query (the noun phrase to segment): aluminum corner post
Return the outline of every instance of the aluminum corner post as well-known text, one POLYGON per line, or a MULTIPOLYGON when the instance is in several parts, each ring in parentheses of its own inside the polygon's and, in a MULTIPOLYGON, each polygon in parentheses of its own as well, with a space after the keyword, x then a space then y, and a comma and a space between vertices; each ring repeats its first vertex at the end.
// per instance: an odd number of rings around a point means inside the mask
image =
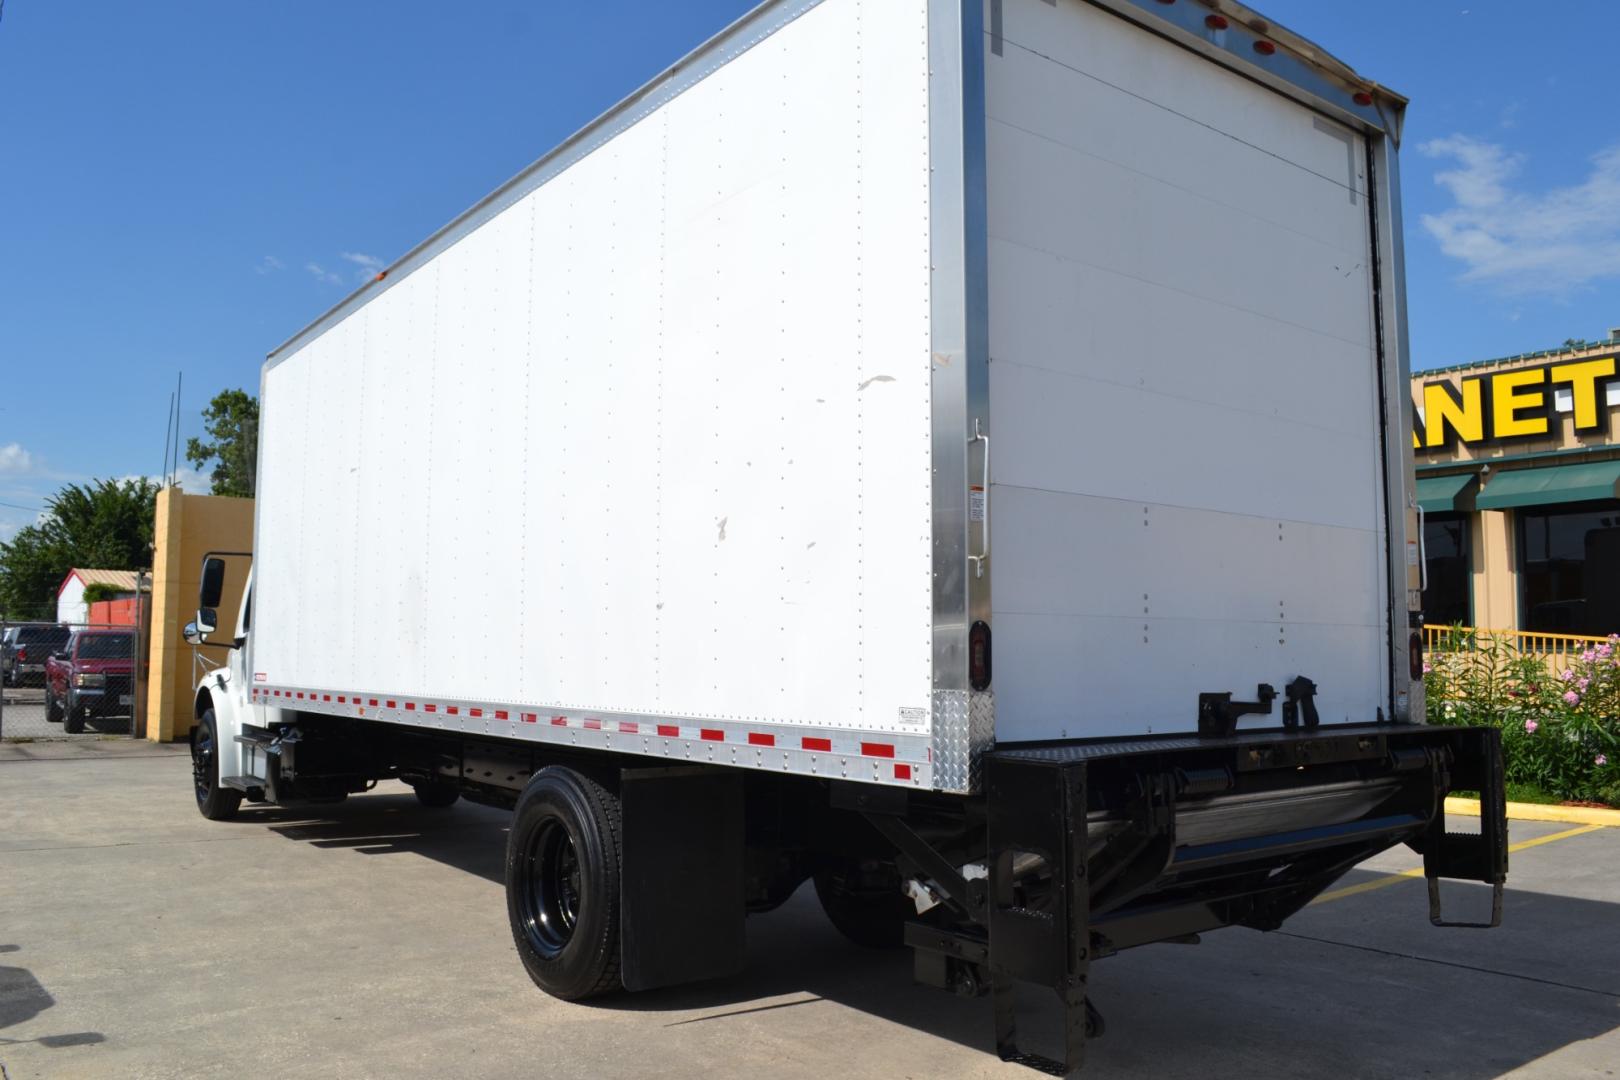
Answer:
POLYGON ((928 0, 929 113, 932 400, 933 608, 932 647, 932 750, 936 789, 966 793, 979 788, 978 756, 993 743, 994 717, 991 691, 972 689, 969 670, 969 633, 975 622, 990 623, 992 579, 988 384, 988 271, 985 174, 986 133, 983 0, 928 0))
POLYGON ((1423 682, 1410 676, 1407 643, 1422 606, 1418 567, 1411 557, 1420 550, 1416 512, 1413 449, 1411 443, 1414 419, 1410 390, 1411 371, 1408 332, 1398 153, 1399 113, 1386 133, 1369 132, 1367 136, 1374 219, 1373 239, 1377 252, 1375 312, 1381 363, 1380 380, 1384 390, 1383 415, 1388 536, 1386 562, 1389 572, 1391 716, 1398 721, 1423 721, 1425 714, 1423 682))

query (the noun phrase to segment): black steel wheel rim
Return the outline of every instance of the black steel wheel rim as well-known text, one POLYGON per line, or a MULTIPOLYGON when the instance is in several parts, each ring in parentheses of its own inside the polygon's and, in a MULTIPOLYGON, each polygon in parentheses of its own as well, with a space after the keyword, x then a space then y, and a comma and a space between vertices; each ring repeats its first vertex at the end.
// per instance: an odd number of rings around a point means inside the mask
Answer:
POLYGON ((531 834, 524 853, 523 882, 520 899, 523 929, 530 946, 545 959, 555 959, 570 943, 577 925, 581 904, 582 882, 581 866, 572 836, 559 820, 553 818, 545 821, 531 834))
POLYGON ((196 796, 199 804, 207 800, 212 782, 214 749, 212 730, 205 724, 199 726, 195 734, 192 749, 192 759, 194 783, 196 796))

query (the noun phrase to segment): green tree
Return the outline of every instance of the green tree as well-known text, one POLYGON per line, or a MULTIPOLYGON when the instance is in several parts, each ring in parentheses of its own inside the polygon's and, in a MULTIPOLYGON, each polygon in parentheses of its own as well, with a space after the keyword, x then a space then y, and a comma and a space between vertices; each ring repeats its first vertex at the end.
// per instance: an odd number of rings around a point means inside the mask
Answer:
POLYGON ((209 442, 194 438, 187 440, 186 459, 200 469, 211 467, 211 494, 224 496, 253 497, 255 486, 259 404, 257 398, 239 389, 222 391, 211 400, 203 414, 209 442))
POLYGON ((132 570, 150 568, 158 485, 143 478, 123 481, 102 480, 83 485, 69 485, 47 500, 47 515, 38 523, 21 529, 10 542, 0 543, 0 611, 13 618, 54 618, 57 589, 71 567, 132 570))

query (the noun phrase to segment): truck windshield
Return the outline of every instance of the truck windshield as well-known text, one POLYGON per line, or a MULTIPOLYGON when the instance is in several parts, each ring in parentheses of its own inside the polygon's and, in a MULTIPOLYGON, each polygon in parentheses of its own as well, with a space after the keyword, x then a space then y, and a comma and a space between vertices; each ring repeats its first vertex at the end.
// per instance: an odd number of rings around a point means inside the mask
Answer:
POLYGON ((68 629, 56 627, 18 627, 16 640, 19 644, 27 646, 43 646, 53 651, 62 647, 71 635, 68 629))
POLYGON ((80 641, 77 654, 79 659, 131 659, 133 655, 133 640, 131 635, 121 634, 103 634, 83 637, 80 641))

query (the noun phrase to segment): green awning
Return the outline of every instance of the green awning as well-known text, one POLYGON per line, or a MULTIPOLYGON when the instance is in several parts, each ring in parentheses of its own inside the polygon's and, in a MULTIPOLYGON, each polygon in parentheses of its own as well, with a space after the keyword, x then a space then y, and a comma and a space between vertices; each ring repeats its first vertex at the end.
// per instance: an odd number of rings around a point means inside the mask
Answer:
POLYGON ((1620 461, 1603 461, 1528 469, 1505 469, 1491 476, 1476 498, 1476 509, 1501 509, 1571 502, 1614 499, 1620 478, 1620 461))
POLYGON ((1465 489, 1470 487, 1476 479, 1476 473, 1466 473, 1440 476, 1421 476, 1417 478, 1416 491, 1418 503, 1426 513, 1448 512, 1469 507, 1459 507, 1456 502, 1465 489))

